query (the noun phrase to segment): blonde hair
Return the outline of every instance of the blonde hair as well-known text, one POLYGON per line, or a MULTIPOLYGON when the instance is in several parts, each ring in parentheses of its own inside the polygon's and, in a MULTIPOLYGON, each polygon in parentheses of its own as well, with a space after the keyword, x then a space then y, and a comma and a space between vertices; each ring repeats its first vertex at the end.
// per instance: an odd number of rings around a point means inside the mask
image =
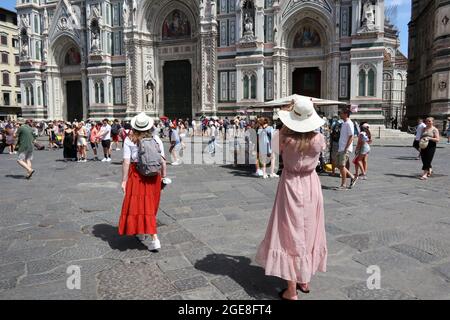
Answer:
POLYGON ((132 128, 130 138, 132 142, 136 144, 140 142, 142 139, 147 138, 151 138, 152 136, 152 132, 151 130, 145 131, 140 131, 133 129, 132 128))
POLYGON ((297 132, 292 130, 285 126, 281 129, 281 134, 285 136, 290 138, 295 141, 299 152, 302 153, 309 149, 311 144, 311 140, 316 136, 317 132, 313 131, 307 132, 297 132))

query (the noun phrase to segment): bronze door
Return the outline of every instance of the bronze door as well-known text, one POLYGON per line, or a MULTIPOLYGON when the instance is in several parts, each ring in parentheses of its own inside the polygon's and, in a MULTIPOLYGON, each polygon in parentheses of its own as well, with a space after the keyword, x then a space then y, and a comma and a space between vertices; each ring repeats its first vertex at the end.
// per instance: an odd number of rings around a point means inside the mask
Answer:
POLYGON ((79 121, 83 120, 83 114, 82 91, 82 86, 81 81, 67 81, 66 84, 67 109, 67 120, 73 122, 75 119, 79 121))
POLYGON ((169 61, 165 63, 163 68, 164 82, 164 115, 170 118, 192 118, 192 89, 191 66, 190 62, 186 60, 179 61, 169 61))
POLYGON ((292 94, 298 94, 312 97, 321 98, 321 71, 317 68, 297 68, 293 73, 293 81, 292 94))

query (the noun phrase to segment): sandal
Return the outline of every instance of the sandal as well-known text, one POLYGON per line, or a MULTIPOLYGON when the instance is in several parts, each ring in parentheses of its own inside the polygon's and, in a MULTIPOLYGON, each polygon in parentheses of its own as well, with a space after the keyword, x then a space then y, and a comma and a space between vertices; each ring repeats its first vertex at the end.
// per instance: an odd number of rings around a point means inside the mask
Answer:
POLYGON ((428 179, 427 175, 423 175, 425 176, 421 176, 420 179, 421 180, 427 180, 428 179))
POLYGON ((298 284, 297 282, 297 290, 301 291, 301 292, 306 294, 310 293, 309 286, 306 286, 306 289, 303 289, 301 285, 302 284, 298 284))
POLYGON ((278 294, 281 300, 294 301, 296 300, 294 299, 289 299, 284 297, 284 294, 287 290, 287 288, 283 289, 283 290, 278 293, 280 294, 278 294))

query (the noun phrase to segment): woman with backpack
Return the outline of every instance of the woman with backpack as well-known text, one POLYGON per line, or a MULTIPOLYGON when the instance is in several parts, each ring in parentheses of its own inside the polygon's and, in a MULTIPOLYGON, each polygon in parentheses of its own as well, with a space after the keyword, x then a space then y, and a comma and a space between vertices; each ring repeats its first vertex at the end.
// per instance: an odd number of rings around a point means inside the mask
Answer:
POLYGON ((131 124, 132 130, 124 143, 122 173, 123 173, 122 184, 122 190, 125 194, 122 207, 118 230, 120 235, 135 235, 151 251, 160 249, 161 245, 157 235, 157 223, 156 216, 158 211, 160 200, 161 190, 165 183, 166 167, 162 141, 158 136, 153 134, 154 128, 154 120, 144 113, 140 113, 131 120, 131 124))

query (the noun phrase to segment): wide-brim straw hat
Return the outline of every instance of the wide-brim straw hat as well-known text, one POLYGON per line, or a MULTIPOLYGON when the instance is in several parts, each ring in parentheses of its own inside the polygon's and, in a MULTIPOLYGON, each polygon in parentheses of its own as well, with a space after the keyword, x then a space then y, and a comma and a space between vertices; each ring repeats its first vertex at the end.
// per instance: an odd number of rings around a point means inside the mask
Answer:
POLYGON ((139 131, 146 131, 150 130, 153 126, 154 124, 154 120, 143 112, 142 112, 131 119, 131 127, 136 130, 139 131))
POLYGON ((295 97, 292 102, 291 110, 282 110, 278 112, 279 117, 283 124, 290 129, 296 132, 310 132, 315 130, 319 128, 326 122, 319 116, 314 108, 314 105, 310 98, 304 97, 295 97))

